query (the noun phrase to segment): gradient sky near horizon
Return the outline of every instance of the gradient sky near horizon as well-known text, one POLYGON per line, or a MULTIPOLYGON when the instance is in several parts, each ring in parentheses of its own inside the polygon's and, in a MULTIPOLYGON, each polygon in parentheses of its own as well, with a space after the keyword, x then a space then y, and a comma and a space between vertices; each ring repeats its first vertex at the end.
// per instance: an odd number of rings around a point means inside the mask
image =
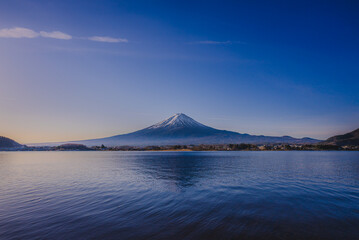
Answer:
POLYGON ((359 127, 359 1, 134 1, 82 0, 77 1, 17 0, 3 0, 0 4, 0 134, 24 143, 76 140, 103 137, 126 133, 146 127, 179 112, 183 112, 201 123, 217 128, 247 133, 279 136, 286 135, 324 139, 333 135, 351 131, 359 127))

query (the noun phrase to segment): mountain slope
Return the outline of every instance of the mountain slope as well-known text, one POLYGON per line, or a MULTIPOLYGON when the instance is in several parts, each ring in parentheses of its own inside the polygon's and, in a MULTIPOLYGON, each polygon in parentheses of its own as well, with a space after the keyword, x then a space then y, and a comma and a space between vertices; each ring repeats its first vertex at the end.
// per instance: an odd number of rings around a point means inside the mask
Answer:
POLYGON ((340 146, 351 145, 359 145, 359 128, 355 130, 349 133, 348 133, 341 135, 334 136, 329 138, 325 141, 321 142, 321 144, 331 144, 340 146))
POLYGON ((179 113, 163 121, 141 130, 132 133, 97 139, 78 141, 73 141, 70 143, 78 143, 90 146, 100 145, 111 146, 130 145, 134 146, 157 145, 196 144, 216 144, 239 143, 253 143, 257 144, 272 143, 317 143, 318 140, 307 138, 298 139, 287 136, 280 137, 262 136, 258 136, 217 129, 204 125, 198 122, 184 114, 179 113))
POLYGON ((0 149, 6 149, 19 148, 24 146, 20 144, 13 140, 12 139, 1 136, 0 137, 0 149))

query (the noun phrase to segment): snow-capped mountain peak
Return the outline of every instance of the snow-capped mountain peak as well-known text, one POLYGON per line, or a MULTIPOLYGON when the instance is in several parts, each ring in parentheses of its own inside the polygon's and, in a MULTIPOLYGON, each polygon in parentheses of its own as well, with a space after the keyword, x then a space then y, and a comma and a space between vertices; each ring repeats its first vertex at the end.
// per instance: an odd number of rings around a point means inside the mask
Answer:
MULTIPOLYGON (((143 146, 166 145, 186 145, 209 144, 229 144, 250 143, 257 144, 280 143, 316 143, 318 140, 307 138, 300 139, 289 137, 255 136, 257 135, 242 134, 235 132, 216 129, 202 124, 182 113, 178 113, 158 123, 151 126, 131 133, 112 136, 112 137, 85 140, 81 141, 72 141, 69 143, 78 143, 90 146, 99 146, 103 144, 106 146, 143 146)), ((46 143, 45 146, 58 145, 70 142, 64 142, 62 143, 46 143)))
POLYGON ((168 128, 178 128, 187 127, 194 128, 201 127, 206 127, 206 126, 198 122, 193 119, 182 113, 178 113, 160 122, 149 127, 147 128, 149 129, 168 128))

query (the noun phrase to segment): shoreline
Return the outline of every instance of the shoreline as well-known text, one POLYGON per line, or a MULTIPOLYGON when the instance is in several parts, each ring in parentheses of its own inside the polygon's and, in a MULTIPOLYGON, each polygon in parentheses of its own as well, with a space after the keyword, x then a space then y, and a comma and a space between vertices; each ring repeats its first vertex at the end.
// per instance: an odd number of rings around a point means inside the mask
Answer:
POLYGON ((0 154, 2 152, 326 152, 358 152, 359 150, 359 149, 351 149, 333 150, 327 149, 329 150, 322 149, 308 150, 310 149, 296 150, 202 150, 182 149, 168 149, 164 150, 0 150, 0 154))

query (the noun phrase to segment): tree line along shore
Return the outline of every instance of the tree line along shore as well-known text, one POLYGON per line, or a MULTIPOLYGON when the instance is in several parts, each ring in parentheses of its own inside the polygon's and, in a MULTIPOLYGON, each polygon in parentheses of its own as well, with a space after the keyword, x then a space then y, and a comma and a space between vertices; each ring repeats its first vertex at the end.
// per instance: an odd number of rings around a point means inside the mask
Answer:
POLYGON ((69 143, 51 147, 50 146, 34 147, 29 147, 25 146, 21 148, 17 149, 4 149, 2 150, 21 151, 323 151, 327 150, 344 151, 359 151, 359 146, 341 146, 326 144, 277 144, 265 145, 247 144, 243 143, 239 144, 218 144, 188 145, 178 145, 156 146, 145 146, 141 147, 137 146, 103 146, 105 145, 88 147, 84 145, 80 144, 73 144, 69 143))

